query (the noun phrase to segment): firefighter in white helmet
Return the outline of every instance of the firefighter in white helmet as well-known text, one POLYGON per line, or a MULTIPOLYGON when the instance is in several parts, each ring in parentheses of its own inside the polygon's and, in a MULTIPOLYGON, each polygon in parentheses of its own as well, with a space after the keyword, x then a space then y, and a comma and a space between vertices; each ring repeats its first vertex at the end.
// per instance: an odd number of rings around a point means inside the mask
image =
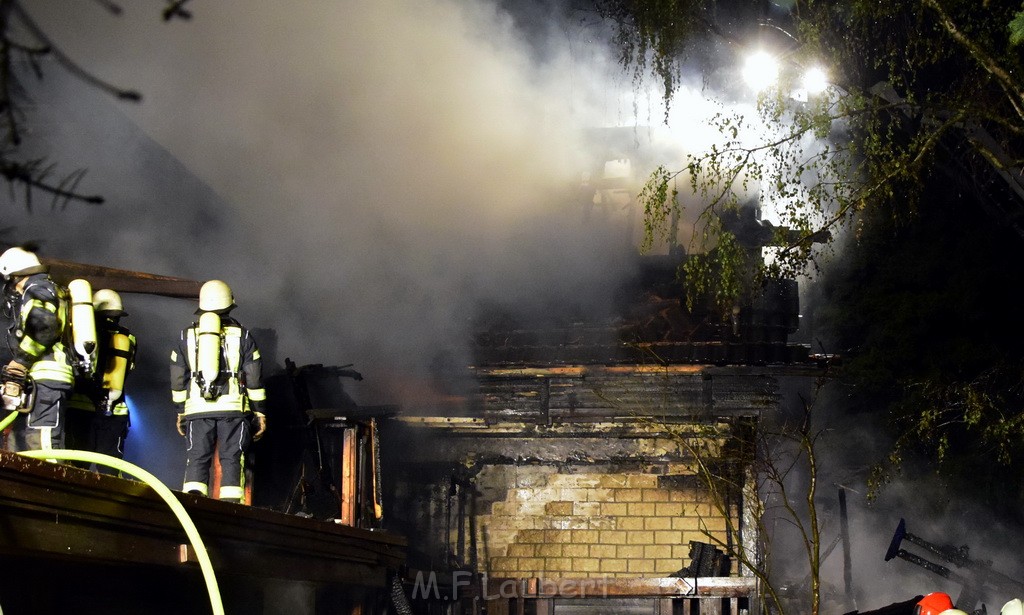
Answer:
MULTIPOLYGON (((129 412, 125 395, 126 376, 134 369, 138 340, 120 321, 126 315, 120 294, 110 289, 99 289, 90 298, 95 320, 97 355, 95 370, 87 374, 80 374, 75 383, 75 391, 69 403, 69 441, 73 434, 77 441, 68 443, 74 447, 123 459, 124 445, 130 424, 129 412), (81 428, 72 428, 76 414, 84 417, 81 428)), ((99 471, 106 471, 106 467, 100 466, 99 471)))
POLYGON ((15 421, 5 448, 10 451, 59 449, 65 447, 64 422, 65 404, 73 382, 72 367, 62 339, 67 318, 67 300, 64 291, 49 276, 47 267, 41 264, 35 253, 15 246, 0 254, 0 275, 5 283, 3 313, 7 341, 0 352, 0 393, 4 409, 22 413, 15 421))
POLYGON ((198 320, 183 330, 177 347, 171 354, 171 380, 172 398, 178 409, 177 424, 179 433, 188 439, 183 490, 208 496, 211 463, 216 449, 221 465, 219 499, 239 502, 244 501, 244 457, 251 442, 260 438, 266 429, 265 394, 262 382, 260 353, 249 331, 228 314, 236 307, 230 287, 221 280, 210 280, 200 288, 198 320))

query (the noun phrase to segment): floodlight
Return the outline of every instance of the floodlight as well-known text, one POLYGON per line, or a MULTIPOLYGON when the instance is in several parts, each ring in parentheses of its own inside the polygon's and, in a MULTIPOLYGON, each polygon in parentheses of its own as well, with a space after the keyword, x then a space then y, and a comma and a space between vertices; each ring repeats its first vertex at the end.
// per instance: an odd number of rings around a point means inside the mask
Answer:
POLYGON ((756 91, 761 91, 773 85, 777 82, 779 73, 779 65, 777 59, 766 51, 760 50, 748 56, 742 72, 744 80, 756 91))

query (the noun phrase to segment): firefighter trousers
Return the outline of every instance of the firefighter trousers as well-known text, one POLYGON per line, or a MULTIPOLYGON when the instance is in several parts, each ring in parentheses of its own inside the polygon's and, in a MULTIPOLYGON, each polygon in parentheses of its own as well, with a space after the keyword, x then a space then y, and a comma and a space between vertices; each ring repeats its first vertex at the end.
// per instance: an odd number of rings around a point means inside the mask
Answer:
POLYGON ((188 445, 186 457, 186 466, 183 490, 187 492, 197 492, 203 495, 209 495, 210 470, 212 463, 214 452, 218 452, 221 468, 220 491, 218 498, 235 501, 241 501, 243 494, 243 472, 244 456, 251 443, 251 430, 248 416, 240 415, 223 418, 195 418, 187 419, 186 434, 188 445))

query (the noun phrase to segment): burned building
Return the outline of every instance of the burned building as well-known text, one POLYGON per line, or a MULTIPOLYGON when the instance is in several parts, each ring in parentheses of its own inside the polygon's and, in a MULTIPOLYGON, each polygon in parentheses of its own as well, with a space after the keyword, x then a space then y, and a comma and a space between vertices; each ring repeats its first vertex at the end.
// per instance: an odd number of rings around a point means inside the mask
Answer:
POLYGON ((768 295, 747 306, 735 323, 689 313, 679 297, 664 297, 676 278, 664 259, 648 259, 629 289, 623 312, 604 323, 552 316, 540 327, 525 326, 505 312, 482 318, 467 386, 424 406, 437 410, 402 414, 382 425, 384 482, 390 498, 388 527, 410 538, 408 585, 426 613, 452 598, 486 600, 488 612, 535 612, 738 613, 752 609, 757 586, 751 572, 723 554, 756 547, 756 525, 750 517, 756 507, 749 445, 761 416, 778 409, 780 376, 812 366, 804 347, 786 342, 795 322, 794 303, 768 295), (659 310, 645 310, 641 304, 658 295, 659 310), (721 481, 709 484, 709 465, 721 481))

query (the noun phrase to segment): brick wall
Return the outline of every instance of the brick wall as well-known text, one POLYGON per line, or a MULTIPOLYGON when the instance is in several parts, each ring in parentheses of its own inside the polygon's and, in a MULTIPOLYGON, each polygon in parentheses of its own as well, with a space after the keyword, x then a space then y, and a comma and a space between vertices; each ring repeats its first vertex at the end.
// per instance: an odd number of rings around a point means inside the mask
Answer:
MULTIPOLYGON (((692 487, 667 486, 657 473, 616 471, 602 472, 584 466, 579 473, 558 473, 547 467, 520 467, 515 468, 514 487, 500 490, 503 495, 490 503, 489 510, 477 516, 478 560, 492 577, 656 577, 672 575, 689 563, 689 541, 710 542, 707 531, 724 541, 726 524, 695 480, 692 487)), ((488 480, 509 481, 508 472, 500 472, 490 477, 485 470, 476 479, 486 489, 488 480)), ((691 469, 674 464, 668 468, 657 468, 653 471, 692 474, 691 469)))

